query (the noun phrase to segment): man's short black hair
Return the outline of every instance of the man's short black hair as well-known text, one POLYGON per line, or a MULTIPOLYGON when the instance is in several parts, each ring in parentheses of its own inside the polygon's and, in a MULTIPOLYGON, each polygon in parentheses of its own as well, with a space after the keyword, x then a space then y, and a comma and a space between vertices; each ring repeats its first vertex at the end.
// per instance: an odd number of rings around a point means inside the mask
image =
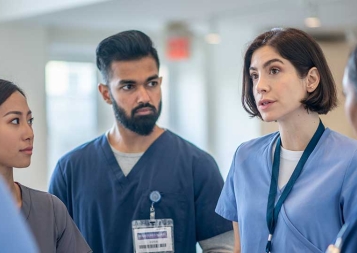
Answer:
POLYGON ((149 36, 144 33, 140 31, 134 30, 130 30, 128 31, 124 31, 111 36, 101 41, 97 47, 96 52, 96 62, 97 66, 101 73, 106 84, 109 82, 111 75, 111 66, 112 62, 116 61, 120 61, 137 60, 149 56, 153 57, 156 63, 158 70, 160 65, 158 56, 157 51, 154 47, 152 42, 149 36))

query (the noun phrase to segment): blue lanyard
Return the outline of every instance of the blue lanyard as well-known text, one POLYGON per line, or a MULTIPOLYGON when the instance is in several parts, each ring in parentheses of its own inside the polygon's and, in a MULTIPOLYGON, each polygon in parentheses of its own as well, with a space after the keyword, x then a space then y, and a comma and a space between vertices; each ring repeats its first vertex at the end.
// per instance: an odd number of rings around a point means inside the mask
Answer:
POLYGON ((275 199, 276 199, 280 162, 281 140, 280 135, 278 138, 274 155, 270 188, 269 192, 267 210, 266 217, 267 225, 269 230, 269 234, 268 241, 266 247, 266 253, 271 252, 271 242, 275 229, 278 218, 279 213, 281 209, 282 205, 290 193, 296 181, 300 175, 303 168, 310 155, 313 151, 317 144, 325 129, 324 124, 320 121, 319 125, 314 135, 308 144, 301 157, 293 173, 279 199, 274 208, 275 199))

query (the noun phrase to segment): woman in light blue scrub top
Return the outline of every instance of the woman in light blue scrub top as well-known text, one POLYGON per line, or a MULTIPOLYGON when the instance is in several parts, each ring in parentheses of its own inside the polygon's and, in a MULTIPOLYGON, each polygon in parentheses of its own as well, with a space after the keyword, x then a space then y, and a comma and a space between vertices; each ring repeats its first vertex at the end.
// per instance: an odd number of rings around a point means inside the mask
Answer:
POLYGON ((277 28, 260 34, 249 46, 245 54, 244 60, 242 100, 244 109, 253 117, 257 117, 267 122, 278 122, 279 131, 240 144, 234 156, 232 165, 215 211, 226 219, 233 221, 236 244, 241 253, 269 252, 274 253, 296 252, 311 253, 323 253, 334 240, 346 221, 355 216, 354 210, 357 205, 357 141, 342 135, 324 126, 319 116, 332 110, 337 105, 336 87, 330 70, 321 48, 311 36, 300 30, 292 28, 277 28))
MULTIPOLYGON (((345 71, 343 81, 343 91, 345 98, 345 113, 349 121, 353 128, 356 135, 357 135, 357 47, 355 47, 349 58, 345 71)), ((341 230, 337 237, 335 245, 332 245, 328 248, 327 253, 357 253, 357 207, 356 205, 355 216, 350 219, 346 221, 346 224, 341 230)))

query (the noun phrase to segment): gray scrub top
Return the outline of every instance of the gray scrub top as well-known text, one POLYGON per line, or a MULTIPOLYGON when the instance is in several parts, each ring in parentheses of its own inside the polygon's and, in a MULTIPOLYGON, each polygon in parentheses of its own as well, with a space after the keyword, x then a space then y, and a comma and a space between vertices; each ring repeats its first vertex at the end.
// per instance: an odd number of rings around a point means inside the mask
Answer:
POLYGON ((41 253, 88 253, 92 251, 82 236, 80 232, 71 218, 64 204, 55 196, 48 193, 28 188, 28 187, 18 184, 20 186, 22 195, 22 212, 24 215, 36 240, 41 253))

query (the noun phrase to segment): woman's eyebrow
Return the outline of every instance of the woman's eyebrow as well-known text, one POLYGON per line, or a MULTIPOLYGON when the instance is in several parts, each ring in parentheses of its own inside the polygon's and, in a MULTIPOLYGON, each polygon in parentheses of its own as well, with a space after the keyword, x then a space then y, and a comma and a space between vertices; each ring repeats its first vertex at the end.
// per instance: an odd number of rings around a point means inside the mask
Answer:
MULTIPOLYGON (((263 64, 263 68, 265 68, 275 62, 281 62, 279 63, 284 64, 283 61, 277 58, 275 58, 270 60, 269 60, 263 64)), ((249 70, 256 70, 258 69, 254 67, 250 67, 249 70)))

